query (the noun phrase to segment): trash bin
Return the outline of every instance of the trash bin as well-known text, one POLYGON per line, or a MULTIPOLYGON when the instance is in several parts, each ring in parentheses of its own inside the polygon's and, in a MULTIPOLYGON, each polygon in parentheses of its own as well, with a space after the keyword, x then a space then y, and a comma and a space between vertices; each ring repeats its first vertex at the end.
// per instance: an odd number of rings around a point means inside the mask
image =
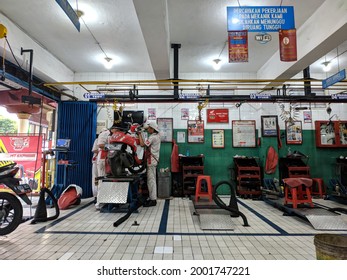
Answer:
POLYGON ((347 260, 347 236, 340 235, 334 234, 317 234, 314 238, 314 244, 316 248, 316 256, 317 260, 347 260))
POLYGON ((171 195, 171 173, 169 172, 159 172, 158 175, 158 185, 157 194, 158 198, 169 198, 171 195))

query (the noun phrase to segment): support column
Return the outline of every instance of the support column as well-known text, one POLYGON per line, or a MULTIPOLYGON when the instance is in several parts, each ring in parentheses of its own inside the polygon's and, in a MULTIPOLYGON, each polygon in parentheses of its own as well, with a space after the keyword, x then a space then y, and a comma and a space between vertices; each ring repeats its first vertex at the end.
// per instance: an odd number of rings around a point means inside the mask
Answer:
POLYGON ((28 133, 29 131, 29 119, 31 115, 32 114, 24 113, 17 113, 17 116, 19 120, 18 127, 18 133, 28 133))

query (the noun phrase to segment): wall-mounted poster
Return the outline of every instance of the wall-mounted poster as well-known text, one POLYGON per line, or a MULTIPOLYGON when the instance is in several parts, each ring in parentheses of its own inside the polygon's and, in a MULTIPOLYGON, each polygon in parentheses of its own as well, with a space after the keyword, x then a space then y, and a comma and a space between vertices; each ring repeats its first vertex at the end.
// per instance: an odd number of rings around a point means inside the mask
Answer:
POLYGON ((229 110, 227 109, 207 109, 207 122, 210 123, 229 123, 229 110))
POLYGON ((204 121, 194 120, 189 120, 187 125, 188 135, 188 143, 204 143, 204 121))
POLYGON ((189 118, 189 109, 187 108, 181 108, 181 120, 188 120, 189 118))
POLYGON ((219 129, 216 129, 212 130, 212 148, 224 148, 224 130, 219 129))
POLYGON ((302 135, 302 122, 300 121, 293 121, 289 122, 289 121, 285 123, 286 131, 286 143, 289 144, 302 144, 303 140, 302 135))
POLYGON ((256 124, 254 120, 233 120, 232 123, 232 132, 233 140, 232 138, 233 147, 256 147, 256 124))
POLYGON ((276 137, 277 135, 278 120, 277 116, 261 116, 261 124, 262 136, 265 137, 276 137))
POLYGON ((312 112, 310 111, 303 111, 303 115, 304 123, 312 123, 312 112))
POLYGON ((148 108, 148 120, 155 120, 156 118, 156 108, 148 108))
POLYGON ((157 121, 158 126, 160 133, 161 138, 161 142, 172 142, 173 138, 173 118, 158 118, 157 121))
POLYGON ((185 137, 186 133, 184 132, 179 132, 178 130, 177 135, 177 143, 185 143, 186 141, 186 135, 185 137))

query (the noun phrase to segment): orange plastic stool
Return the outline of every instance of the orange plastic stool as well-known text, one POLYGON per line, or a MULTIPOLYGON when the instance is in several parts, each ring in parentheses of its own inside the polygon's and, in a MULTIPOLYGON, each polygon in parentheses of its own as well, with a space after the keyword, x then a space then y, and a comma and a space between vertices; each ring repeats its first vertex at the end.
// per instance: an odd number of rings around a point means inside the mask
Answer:
POLYGON ((207 175, 198 175, 196 183, 195 198, 196 203, 201 197, 207 197, 210 203, 211 201, 212 203, 212 188, 211 177, 207 175), (207 184, 207 191, 202 190, 202 185, 201 183, 205 180, 207 184))
POLYGON ((324 186, 324 182, 323 179, 319 178, 312 178, 313 182, 311 193, 312 195, 316 195, 320 198, 324 198, 325 193, 326 194, 324 186))
POLYGON ((306 178, 285 178, 287 179, 283 179, 283 180, 285 184, 284 188, 285 194, 284 204, 287 204, 292 203, 292 208, 297 208, 298 204, 307 203, 309 203, 310 207, 314 207, 313 205, 311 193, 312 179, 306 178))

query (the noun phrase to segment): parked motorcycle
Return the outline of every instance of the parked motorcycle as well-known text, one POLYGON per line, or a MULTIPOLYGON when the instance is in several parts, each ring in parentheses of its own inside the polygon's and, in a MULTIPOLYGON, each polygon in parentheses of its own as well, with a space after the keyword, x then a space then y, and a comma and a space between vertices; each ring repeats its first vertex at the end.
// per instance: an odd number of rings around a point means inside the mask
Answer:
POLYGON ((128 124, 128 127, 124 128, 121 128, 111 136, 109 142, 106 146, 108 153, 106 161, 106 173, 116 177, 125 176, 127 173, 125 169, 127 169, 133 174, 137 174, 143 171, 146 167, 146 159, 145 150, 143 150, 142 156, 138 154, 139 152, 138 148, 139 142, 137 136, 130 134, 142 128, 141 126, 134 124, 128 124))
POLYGON ((32 190, 28 184, 20 184, 21 179, 15 177, 19 169, 16 163, 12 163, 5 166, 0 167, 0 185, 4 185, 14 192, 10 192, 4 191, 0 192, 0 235, 6 235, 12 232, 22 223, 23 219, 23 208, 21 203, 18 197, 22 199, 26 204, 31 205, 32 203, 26 194, 32 190))

